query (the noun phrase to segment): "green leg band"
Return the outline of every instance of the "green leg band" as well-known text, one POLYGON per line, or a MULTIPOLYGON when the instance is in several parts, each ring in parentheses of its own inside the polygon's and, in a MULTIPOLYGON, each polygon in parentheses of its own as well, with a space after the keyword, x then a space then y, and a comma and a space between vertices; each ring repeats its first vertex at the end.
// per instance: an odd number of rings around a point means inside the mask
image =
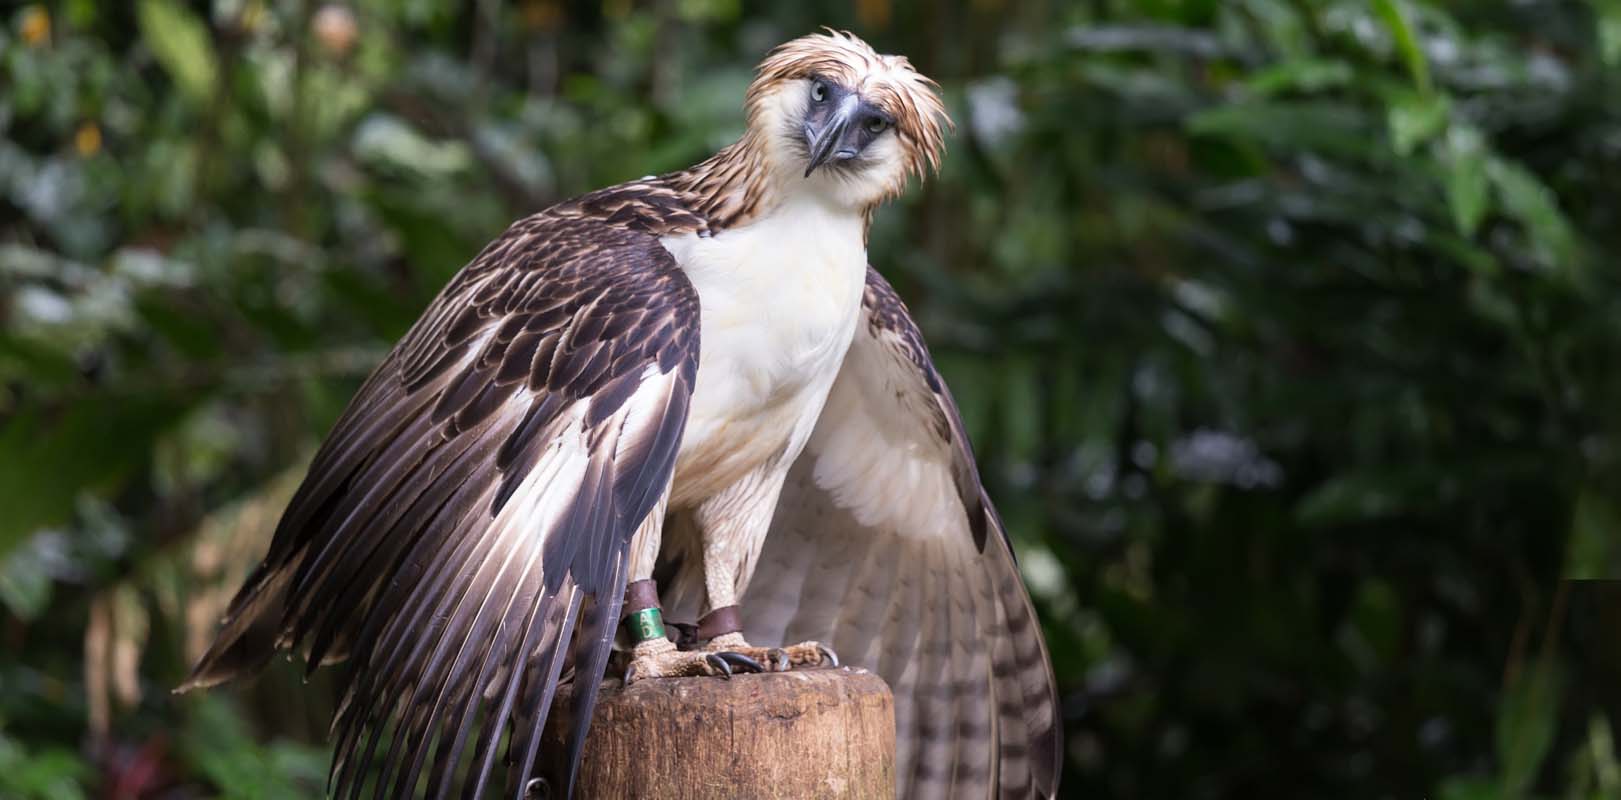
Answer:
POLYGON ((650 607, 632 613, 626 617, 626 622, 629 632, 636 643, 667 637, 660 609, 656 607, 650 607))

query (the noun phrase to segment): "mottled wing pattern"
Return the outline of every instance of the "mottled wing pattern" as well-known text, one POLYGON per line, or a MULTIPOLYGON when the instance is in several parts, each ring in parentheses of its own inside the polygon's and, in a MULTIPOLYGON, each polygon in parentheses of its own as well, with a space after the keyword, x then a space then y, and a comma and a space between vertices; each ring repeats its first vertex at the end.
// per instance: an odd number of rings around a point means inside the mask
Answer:
MULTIPOLYGON (((277 649, 306 649, 310 665, 348 658, 334 730, 336 749, 331 788, 336 796, 444 795, 460 785, 465 796, 479 796, 492 783, 523 793, 556 684, 566 661, 582 675, 601 675, 617 623, 629 537, 669 484, 696 373, 699 311, 697 294, 651 230, 660 220, 657 205, 624 200, 606 212, 578 201, 517 222, 456 276, 364 385, 328 436, 277 529, 269 554, 232 603, 223 631, 185 688, 209 685, 261 666, 277 649), (503 738, 509 775, 491 780, 503 738)), ((588 722, 597 681, 575 701, 588 722)), ((571 762, 576 762, 584 724, 576 728, 571 762)))
POLYGON ((1053 797, 1061 759, 1056 687, 1040 629, 998 517, 982 490, 956 408, 904 306, 881 276, 870 269, 861 325, 805 452, 793 466, 743 605, 747 637, 753 642, 830 642, 847 662, 874 669, 886 679, 895 693, 898 736, 898 789, 904 798, 1053 797))

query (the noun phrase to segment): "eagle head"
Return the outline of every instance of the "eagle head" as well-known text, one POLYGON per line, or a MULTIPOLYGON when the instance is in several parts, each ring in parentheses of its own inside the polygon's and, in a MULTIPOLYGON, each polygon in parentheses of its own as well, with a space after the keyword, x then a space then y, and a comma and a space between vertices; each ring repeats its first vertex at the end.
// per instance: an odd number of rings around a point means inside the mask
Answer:
POLYGON ((944 130, 953 127, 938 93, 938 84, 916 71, 904 56, 882 55, 851 33, 829 30, 824 34, 811 34, 780 45, 763 60, 748 91, 746 103, 749 130, 764 147, 766 160, 783 181, 801 181, 812 190, 825 192, 845 204, 867 208, 894 197, 904 189, 908 177, 936 169, 944 147, 944 130))

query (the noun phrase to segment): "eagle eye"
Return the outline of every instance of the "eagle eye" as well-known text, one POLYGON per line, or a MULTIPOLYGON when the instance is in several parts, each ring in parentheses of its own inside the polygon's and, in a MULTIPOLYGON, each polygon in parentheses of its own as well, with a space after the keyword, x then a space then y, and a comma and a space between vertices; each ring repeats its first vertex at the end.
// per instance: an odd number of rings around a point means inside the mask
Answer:
POLYGON ((820 80, 814 80, 811 89, 811 97, 813 101, 819 103, 825 101, 827 94, 827 88, 825 83, 820 80))

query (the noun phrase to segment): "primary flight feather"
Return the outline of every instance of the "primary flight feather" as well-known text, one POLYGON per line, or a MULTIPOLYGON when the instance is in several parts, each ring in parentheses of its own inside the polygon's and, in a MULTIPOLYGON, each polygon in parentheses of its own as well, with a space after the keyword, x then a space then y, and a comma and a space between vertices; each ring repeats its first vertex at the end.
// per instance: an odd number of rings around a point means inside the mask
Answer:
POLYGON ((685 678, 814 664, 839 657, 882 674, 895 693, 900 797, 1053 797, 1061 759, 1056 690, 1044 643, 1001 524, 983 489, 955 407, 905 306, 866 260, 866 234, 872 211, 938 164, 948 121, 934 85, 901 57, 880 55, 851 34, 829 32, 784 43, 764 59, 746 96, 747 128, 740 140, 688 170, 634 181, 567 201, 516 223, 456 275, 365 383, 322 445, 277 529, 268 554, 231 603, 222 631, 182 689, 206 686, 258 669, 279 649, 304 651, 310 667, 344 660, 330 791, 337 796, 523 795, 532 783, 542 730, 562 675, 576 681, 567 763, 575 766, 621 618, 633 643, 626 679, 685 678), (681 648, 664 634, 662 616, 697 620, 699 643, 681 648))

